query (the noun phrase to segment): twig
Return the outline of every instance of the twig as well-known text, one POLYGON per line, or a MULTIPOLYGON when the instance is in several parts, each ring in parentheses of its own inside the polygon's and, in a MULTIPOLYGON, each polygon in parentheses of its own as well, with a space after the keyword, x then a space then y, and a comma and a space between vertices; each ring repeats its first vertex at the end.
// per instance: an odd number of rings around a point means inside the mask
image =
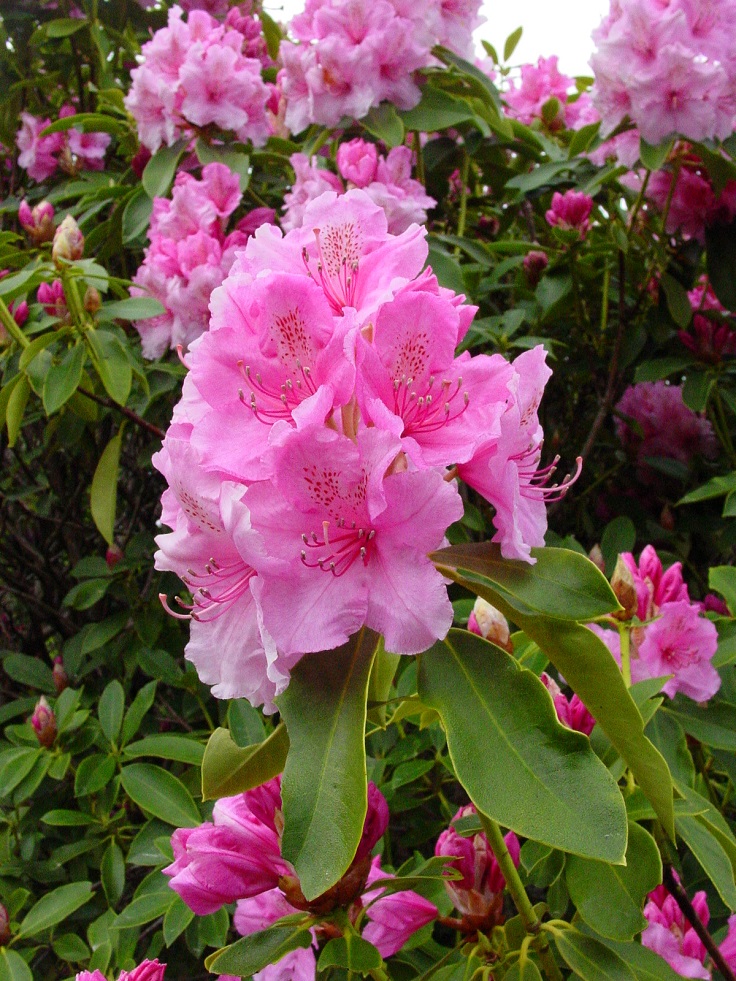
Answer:
POLYGON ((685 891, 675 877, 671 865, 663 863, 663 883, 673 897, 684 916, 691 925, 708 952, 714 964, 723 977, 725 981, 736 981, 734 974, 724 959, 719 949, 703 923, 699 918, 685 891))
POLYGON ((132 410, 108 398, 99 396, 79 386, 77 390, 80 394, 93 401, 105 407, 119 410, 125 416, 137 425, 145 430, 161 439, 165 437, 165 431, 144 419, 132 410))

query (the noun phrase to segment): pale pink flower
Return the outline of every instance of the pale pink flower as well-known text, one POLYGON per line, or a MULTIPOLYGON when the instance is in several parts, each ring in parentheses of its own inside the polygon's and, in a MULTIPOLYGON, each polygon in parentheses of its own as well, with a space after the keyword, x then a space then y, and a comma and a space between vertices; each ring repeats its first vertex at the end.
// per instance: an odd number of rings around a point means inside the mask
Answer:
POLYGON ((347 181, 351 182, 355 187, 364 188, 374 180, 378 161, 378 153, 375 145, 358 138, 340 144, 337 154, 337 167, 342 177, 347 181))
POLYGON ((559 72, 557 55, 549 58, 539 58, 537 64, 525 64, 521 66, 519 84, 510 88, 502 95, 509 109, 509 115, 526 124, 543 118, 542 109, 553 98, 560 104, 557 113, 549 125, 553 130, 565 126, 565 110, 569 91, 574 84, 574 79, 559 72))
MULTIPOLYGON (((706 950, 694 929, 688 922, 674 899, 664 886, 659 885, 649 896, 643 912, 648 924, 641 937, 642 944, 661 956, 677 973, 686 978, 711 979, 711 973, 705 966, 706 950)), ((709 915, 706 893, 699 890, 692 899, 692 905, 704 926, 708 925, 709 915)))
POLYGON ((508 622, 503 614, 497 609, 481 597, 477 597, 468 620, 468 630, 484 638, 508 651, 513 653, 513 646, 510 639, 510 631, 508 622))

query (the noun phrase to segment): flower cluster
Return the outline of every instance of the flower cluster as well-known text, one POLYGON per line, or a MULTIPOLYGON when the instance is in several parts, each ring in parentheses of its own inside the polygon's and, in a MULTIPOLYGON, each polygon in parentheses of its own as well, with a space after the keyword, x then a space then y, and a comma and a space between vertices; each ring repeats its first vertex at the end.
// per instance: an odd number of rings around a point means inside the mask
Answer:
MULTIPOLYGON (((632 554, 624 553, 620 558, 619 570, 630 591, 629 614, 640 622, 630 630, 630 664, 632 681, 671 676, 661 690, 672 698, 678 691, 699 702, 707 700, 720 688, 720 676, 711 662, 717 647, 717 632, 713 623, 702 615, 703 606, 690 600, 687 586, 683 581, 681 563, 674 563, 665 571, 654 547, 648 546, 642 551, 638 565, 632 554)), ((620 665, 621 661, 620 632, 594 625, 590 627, 606 644, 620 665)))
POLYGON ((385 99, 401 109, 411 108, 419 101, 420 91, 412 76, 414 72, 432 62, 431 49, 436 44, 443 44, 465 57, 472 57, 472 32, 482 21, 478 14, 481 0, 436 0, 413 6, 400 0, 356 0, 348 4, 338 0, 308 0, 305 11, 292 20, 289 30, 294 41, 282 41, 280 52, 283 67, 279 79, 286 101, 286 125, 294 133, 300 132, 314 122, 334 127, 344 115, 359 119, 385 99))
POLYGON ((166 307, 166 313, 135 323, 141 336, 144 355, 149 358, 159 357, 169 348, 186 347, 207 328, 209 298, 214 288, 220 285, 231 267, 237 250, 242 248, 260 221, 271 221, 275 216, 270 209, 259 209, 257 214, 251 213, 229 234, 225 233, 228 220, 239 205, 242 197, 237 176, 224 165, 212 162, 203 168, 201 181, 182 171, 177 174, 171 200, 156 197, 149 231, 150 245, 146 250, 144 260, 133 278, 135 285, 131 290, 132 296, 153 296, 166 307))
POLYGON ((682 343, 695 354, 699 360, 712 363, 719 363, 725 355, 736 355, 736 321, 724 308, 715 295, 706 277, 702 276, 692 291, 687 292, 693 314, 692 332, 681 329, 678 335, 682 343))
MULTIPOLYGON (((108 133, 86 133, 76 128, 44 136, 40 133, 53 122, 50 118, 38 118, 24 111, 21 115, 21 126, 16 136, 16 141, 19 152, 18 163, 34 181, 42 182, 53 175, 59 167, 67 173, 74 174, 82 169, 101 170, 104 165, 104 156, 111 139, 108 133)), ((66 103, 59 112, 59 118, 67 118, 77 113, 73 106, 66 103)))
POLYGON ((637 125, 642 137, 650 143, 656 144, 675 132, 695 141, 714 137, 725 139, 732 131, 736 105, 736 53, 731 42, 736 6, 735 0, 720 0, 716 4, 705 0, 613 0, 610 13, 592 34, 597 49, 590 61, 595 77, 594 102, 602 117, 604 130, 611 132, 627 115, 637 125))
POLYGON ((391 149, 386 156, 379 154, 376 145, 358 138, 340 145, 337 155, 337 166, 339 177, 318 164, 317 158, 310 159, 303 154, 292 154, 291 161, 297 180, 284 198, 285 210, 282 226, 288 230, 301 226, 306 208, 309 202, 327 190, 333 190, 340 194, 351 188, 362 188, 373 201, 385 210, 390 234, 401 234, 413 223, 422 224, 426 222, 427 210, 435 205, 436 201, 427 195, 423 185, 411 177, 412 165, 412 152, 404 146, 391 149))
MULTIPOLYGON (((394 878, 381 870, 380 857, 371 858, 372 850, 386 829, 390 814, 384 797, 372 782, 368 786, 368 807, 362 837, 350 868, 335 886, 311 902, 305 899, 293 867, 281 856, 282 808, 279 776, 263 785, 239 795, 217 800, 211 820, 195 828, 177 829, 172 837, 174 862, 163 871, 171 877, 170 885, 196 914, 205 915, 236 901, 235 928, 244 936, 266 929, 281 917, 305 910, 323 916, 340 906, 346 908, 352 921, 367 920, 361 935, 376 946, 384 958, 394 955, 414 932, 437 917, 437 907, 410 890, 383 896, 381 888, 370 889, 378 879, 394 878)), ((275 971, 272 966, 256 976, 262 981, 286 976, 313 981, 316 963, 313 947, 286 955, 275 971), (291 970, 288 976, 278 971, 291 970)), ((318 926, 312 932, 316 944, 321 936, 318 926)))
MULTIPOLYGON (((488 931, 503 921, 503 895, 506 882, 485 834, 481 830, 470 837, 464 837, 451 826, 440 834, 435 847, 435 855, 454 858, 448 865, 462 874, 460 879, 446 880, 445 887, 455 907, 463 916, 463 927, 468 933, 477 930, 488 931)), ((509 832, 504 839, 514 864, 518 867, 520 855, 520 844, 515 832, 509 832)), ((461 808, 453 817, 453 824, 462 819, 477 816, 476 808, 471 803, 461 808)))
POLYGON ((736 216, 736 180, 730 180, 716 193, 711 178, 701 159, 690 148, 688 144, 679 144, 668 169, 659 170, 652 175, 647 190, 647 197, 660 212, 667 210, 665 229, 670 235, 679 232, 684 236, 705 243, 705 231, 708 226, 719 223, 729 224, 736 216))
POLYGON ((161 520, 174 530, 158 539, 157 568, 175 571, 190 588, 192 629, 186 654, 218 697, 244 697, 269 706, 288 681, 289 668, 304 654, 338 647, 364 625, 384 635, 387 650, 408 655, 424 650, 449 630, 453 612, 443 580, 427 556, 443 544, 446 528, 462 516, 463 506, 454 477, 456 472, 495 506, 496 536, 505 556, 531 561, 530 547, 543 544, 547 499, 563 495, 570 481, 550 486, 555 464, 539 470, 543 433, 536 413, 549 372, 542 346, 523 353, 512 365, 499 355, 454 355, 476 312, 423 268, 428 253, 424 230, 414 225, 397 237, 387 233, 385 213, 358 189, 341 196, 329 191, 308 206, 302 227, 286 233, 264 224, 239 254, 226 281, 212 296, 210 330, 190 349, 184 394, 155 464, 169 481, 161 520))
MULTIPOLYGON (((122 971, 118 977, 118 981, 163 981, 166 967, 157 960, 146 960, 130 971, 122 971)), ((75 981, 106 981, 105 975, 99 970, 83 971, 76 974, 75 981)))
POLYGON ((717 441, 710 422, 685 405, 680 386, 669 385, 664 381, 638 383, 628 387, 616 406, 616 432, 625 449, 637 457, 639 478, 644 482, 651 482, 652 473, 646 458, 661 457, 687 464, 697 453, 709 459, 717 453, 717 441))
POLYGON ((528 125, 537 120, 542 120, 550 130, 569 129, 578 129, 589 123, 597 121, 598 117, 589 94, 584 92, 571 99, 570 94, 575 84, 574 79, 561 73, 558 68, 558 56, 546 58, 540 57, 536 64, 525 64, 521 66, 519 79, 503 95, 510 116, 528 125))
POLYGON ((250 13, 248 4, 241 9, 233 8, 222 25, 202 9, 192 10, 185 22, 180 6, 170 8, 167 27, 160 29, 142 48, 141 65, 131 73, 132 85, 124 103, 136 121, 140 140, 152 153, 163 144, 171 145, 181 136, 189 136, 200 129, 210 126, 235 133, 237 139, 262 146, 271 132, 265 109, 271 97, 271 89, 262 79, 262 68, 269 63, 258 18, 250 13))

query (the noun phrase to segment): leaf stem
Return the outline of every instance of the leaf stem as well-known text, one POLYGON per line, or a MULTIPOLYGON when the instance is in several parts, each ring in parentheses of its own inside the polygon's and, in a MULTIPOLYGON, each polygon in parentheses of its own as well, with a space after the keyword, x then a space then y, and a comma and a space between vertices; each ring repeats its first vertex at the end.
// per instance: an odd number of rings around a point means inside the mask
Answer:
POLYGON ((30 342, 16 322, 6 303, 0 298, 0 322, 12 338, 22 348, 29 346, 30 342))
POLYGON ((495 856, 511 896, 521 918, 525 930, 533 939, 533 945, 540 959, 544 972, 550 981, 563 981, 562 975, 555 961, 546 937, 540 933, 542 925, 526 892, 498 824, 478 809, 478 815, 491 848, 495 856))

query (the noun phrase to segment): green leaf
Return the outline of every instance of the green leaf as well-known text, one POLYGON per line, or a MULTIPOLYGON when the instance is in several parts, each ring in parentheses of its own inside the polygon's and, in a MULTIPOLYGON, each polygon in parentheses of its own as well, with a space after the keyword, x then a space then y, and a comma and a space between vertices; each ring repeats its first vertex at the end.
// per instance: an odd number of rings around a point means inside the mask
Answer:
POLYGON ((682 387, 682 397, 685 404, 695 412, 703 412, 706 408, 710 391, 714 383, 714 379, 708 372, 690 371, 686 377, 682 387))
POLYGON ((163 759, 171 760, 198 766, 202 764, 205 748, 200 743, 189 737, 181 735, 167 735, 163 734, 148 736, 127 745, 122 754, 125 759, 137 758, 143 756, 153 756, 163 759))
POLYGON ((602 937, 603 943, 622 958, 630 968, 634 971, 637 981, 681 981, 682 976, 676 972, 658 955, 651 950, 637 942, 617 942, 602 937))
MULTIPOLYGON (((583 625, 549 618, 549 612, 564 616, 567 595, 570 618, 591 619, 591 615, 583 616, 587 604, 614 609, 603 590, 586 598, 582 583, 590 577, 587 570, 582 577, 575 575, 576 564, 582 556, 560 550, 552 550, 570 558, 569 564, 556 558, 550 563, 541 558, 547 550, 531 550, 538 560, 535 566, 500 559, 497 548, 487 545, 452 546, 431 556, 440 572, 489 601, 522 629, 549 658, 589 709, 635 777, 639 785, 652 804, 666 831, 674 840, 674 818, 672 780, 664 759, 645 735, 643 719, 621 676, 620 670, 604 643, 583 625), (551 565, 558 564, 559 583, 553 580, 551 565), (547 575, 536 581, 536 569, 547 575)), ((609 589, 601 573, 597 573, 609 589)))
POLYGON ((394 106, 388 102, 383 102, 378 106, 371 109, 366 116, 361 119, 362 126, 370 133, 378 139, 382 141, 391 149, 404 143, 404 126, 394 106))
POLYGON ((467 102, 457 99, 428 83, 423 87, 421 99, 418 105, 412 109, 398 114, 407 130, 417 130, 421 132, 433 132, 449 128, 472 119, 474 114, 467 102))
POLYGON ((157 681, 150 681, 139 691, 125 714, 122 729, 122 745, 126 744, 137 732, 143 719, 153 704, 155 698, 157 681))
POLYGON ((30 385, 26 376, 22 375, 19 382, 14 386, 8 400, 5 419, 8 433, 8 444, 10 448, 14 447, 19 435, 26 406, 30 392, 30 385))
POLYGON ((265 11, 261 10, 258 15, 261 21, 264 37, 266 41, 269 56, 275 61, 278 59, 279 49, 283 35, 278 23, 271 18, 265 11))
POLYGON ((0 947, 0 981, 33 981, 33 975, 27 963, 17 951, 4 947, 0 947))
POLYGON ((627 830, 625 807, 616 782, 592 750, 588 738, 560 725, 547 689, 533 673, 520 667, 515 658, 474 634, 452 628, 447 638, 419 657, 418 696, 440 714, 446 732, 450 756, 459 779, 476 806, 499 823, 521 835, 579 855, 619 863, 624 859, 627 830))
POLYGON ((112 925, 112 929, 122 929, 146 924, 165 914, 178 897, 171 889, 147 893, 136 898, 119 914, 112 925))
POLYGON ((33 937, 63 921, 92 898, 92 883, 84 881, 61 886, 43 896, 28 912, 20 924, 15 934, 16 939, 33 937))
POLYGON ((383 960, 379 951, 370 943, 351 931, 345 936, 334 938, 327 943, 320 954, 317 966, 317 971, 323 971, 330 967, 337 967, 362 974, 366 974, 381 967, 383 960))
POLYGON ((122 223, 122 242, 126 246, 146 232, 149 226, 152 212, 153 202, 142 187, 138 187, 128 199, 123 210, 122 223))
MULTIPOLYGON (((128 126, 124 120, 100 113, 76 113, 75 115, 61 118, 56 120, 42 130, 40 136, 46 136, 54 133, 66 131, 73 128, 85 132, 105 132, 116 135, 126 132, 128 126)), ((79 25, 78 19, 72 22, 79 25)))
POLYGON ((39 747, 17 747, 4 751, 0 757, 0 797, 6 797, 12 793, 31 771, 40 758, 43 751, 39 747))
POLYGON ((709 569, 709 587, 722 595, 732 615, 736 615, 736 569, 730 566, 716 566, 709 569))
POLYGON ((693 313, 687 291, 681 283, 669 274, 663 273, 659 281, 663 287, 670 315, 677 326, 684 329, 688 326, 692 318, 693 313))
POLYGON ((113 839, 109 844, 103 855, 100 868, 102 885, 109 905, 114 907, 121 900, 125 885, 125 863, 122 850, 113 839))
POLYGON ((520 26, 509 35, 506 40, 504 45, 503 54, 504 61, 508 61, 513 54, 523 34, 523 28, 520 26))
POLYGON ((186 141, 180 140, 171 146, 162 146, 151 158, 146 165, 142 175, 142 184, 149 198, 164 197, 167 193, 172 182, 180 159, 186 148, 186 141))
POLYGON ((32 687, 51 694, 55 692, 52 669, 45 662, 38 657, 16 653, 12 653, 3 658, 3 668, 6 674, 14 680, 26 686, 32 687))
POLYGON ((542 976, 533 961, 531 961, 525 953, 521 956, 504 975, 504 981, 542 981, 542 976))
POLYGON ((563 959, 582 981, 637 981, 637 977, 629 968, 624 960, 610 948, 594 938, 584 935, 573 929, 555 931, 554 938, 559 952, 563 959))
POLYGON ((112 545, 114 541, 114 529, 117 499, 117 486, 123 430, 121 429, 108 443, 100 458, 93 477, 90 492, 90 507, 93 519, 98 530, 108 544, 112 545))
POLYGON ((47 22, 43 27, 44 32, 49 39, 61 39, 69 36, 88 26, 86 19, 70 18, 59 18, 47 22))
POLYGON ((130 297, 125 299, 103 304, 100 311, 99 318, 106 320, 121 319, 131 321, 149 319, 165 313, 165 307, 157 300, 151 297, 130 297))
POLYGON ((642 362, 635 368, 635 382, 654 381, 666 378, 673 374, 682 372, 692 365, 692 358, 681 356, 669 356, 642 362))
POLYGON ((91 951, 81 938, 74 934, 69 933, 56 938, 53 942, 52 947, 56 956, 65 961, 75 963, 85 961, 89 959, 91 955, 91 951))
POLYGON ((433 245, 430 240, 428 253, 427 264, 436 275, 440 285, 458 292, 463 292, 465 288, 462 269, 456 258, 433 245))
POLYGON ((301 925, 293 925, 273 926, 268 929, 243 938, 215 953, 205 960, 205 969, 216 974, 233 974, 239 977, 249 977, 271 964, 275 963, 288 953, 294 950, 311 946, 312 940, 311 933, 301 925))
POLYGON ((565 872, 569 894, 580 915, 598 934, 618 940, 630 940, 647 926, 642 910, 647 894, 660 884, 662 877, 661 857, 655 841, 644 829, 633 823, 629 823, 629 835, 626 853, 626 866, 616 866, 571 855, 567 857, 565 872))
POLYGON ((97 819, 92 815, 76 810, 55 809, 47 812, 41 819, 44 823, 54 826, 85 826, 99 823, 97 819))
POLYGON ((124 691, 119 681, 113 680, 106 687, 100 697, 98 711, 98 716, 103 733, 111 743, 115 744, 119 736, 123 718, 125 699, 124 691))
POLYGON ((676 820, 677 830, 729 909, 736 910, 736 884, 734 880, 734 870, 727 854, 719 841, 697 817, 677 815, 676 820))
POLYGON ((53 363, 47 373, 43 387, 43 405, 48 416, 52 415, 62 407, 76 390, 81 380, 86 353, 84 343, 78 343, 69 349, 58 364, 53 363))
POLYGON ((683 496, 677 503, 677 506, 716 498, 728 494, 736 490, 736 472, 725 475, 719 475, 711 479, 707 483, 683 496))
POLYGON ((171 946, 176 939, 181 935, 194 918, 195 914, 181 899, 178 895, 166 912, 163 921, 163 931, 164 941, 167 946, 171 946))
POLYGON ((96 371, 109 396, 118 404, 125 405, 131 388, 132 380, 132 368, 120 339, 110 331, 99 329, 88 331, 85 335, 96 371))
POLYGON ((202 823, 199 811, 191 795, 184 785, 172 774, 160 767, 144 763, 135 763, 124 767, 121 772, 121 779, 124 790, 142 810, 176 827, 194 827, 202 823))
POLYGON ((704 709, 689 699, 679 698, 673 706, 667 706, 663 711, 675 718, 687 733, 711 747, 717 749, 736 751, 736 706, 725 702, 715 702, 704 709))
POLYGON ((114 757, 103 753, 96 753, 86 757, 80 762, 75 775, 75 793, 76 797, 89 795, 98 792, 108 785, 114 776, 116 767, 114 757))
POLYGON ((707 271, 710 283, 718 299, 727 310, 736 311, 736 219, 728 225, 714 223, 705 227, 707 271))
POLYGON ((674 138, 669 138, 656 145, 649 144, 643 139, 640 140, 640 158, 643 165, 648 169, 652 171, 660 170, 664 164, 672 150, 674 143, 674 138))
POLYGON ((217 799, 224 796, 231 796, 260 785, 283 771, 289 748, 289 738, 284 724, 280 723, 269 737, 261 743, 244 748, 237 746, 227 729, 217 728, 208 741, 202 762, 202 800, 217 799))
POLYGON ((609 577, 613 574, 618 555, 624 552, 629 552, 633 551, 636 539, 636 529, 632 520, 626 516, 618 516, 607 524, 601 537, 601 550, 605 561, 606 573, 609 577))
POLYGON ((221 163, 226 166, 235 174, 239 176, 239 185, 242 192, 246 190, 250 181, 251 169, 249 154, 227 146, 215 146, 208 144, 202 140, 198 140, 196 144, 196 153, 198 158, 203 165, 214 162, 221 163))
POLYGON ((78 610, 85 610, 90 608, 100 601, 107 591, 111 584, 110 579, 90 579, 77 584, 67 593, 63 600, 63 605, 78 610))
POLYGON ((368 681, 379 637, 365 627, 337 650, 305 655, 293 669, 289 686, 276 701, 287 727, 290 745, 282 781, 284 823, 282 856, 294 865, 305 897, 309 900, 321 895, 338 881, 350 866, 360 841, 367 808, 367 785, 365 731, 368 681))

